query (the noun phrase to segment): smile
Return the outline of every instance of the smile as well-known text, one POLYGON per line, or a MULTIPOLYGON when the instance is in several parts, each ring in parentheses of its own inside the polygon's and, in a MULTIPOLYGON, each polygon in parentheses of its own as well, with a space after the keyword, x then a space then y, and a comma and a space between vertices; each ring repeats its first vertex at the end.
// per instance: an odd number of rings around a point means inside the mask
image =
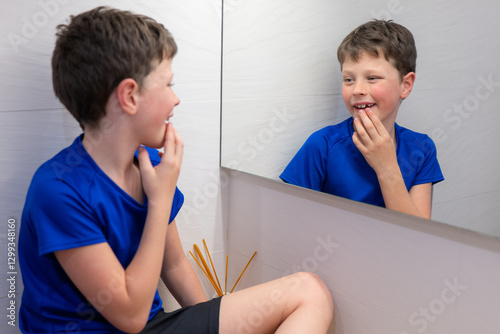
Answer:
POLYGON ((354 105, 355 108, 359 109, 363 109, 371 107, 372 107, 376 104, 362 104, 358 105, 354 105))

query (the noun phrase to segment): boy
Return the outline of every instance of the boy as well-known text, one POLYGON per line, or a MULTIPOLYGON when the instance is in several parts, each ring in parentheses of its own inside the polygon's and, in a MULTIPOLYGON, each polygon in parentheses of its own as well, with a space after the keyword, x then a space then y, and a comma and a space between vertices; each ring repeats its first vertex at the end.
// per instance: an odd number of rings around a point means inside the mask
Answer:
POLYGON ((52 60, 54 90, 58 98, 79 122, 84 132, 73 144, 42 165, 33 177, 24 208, 20 236, 20 262, 25 286, 20 313, 20 327, 23 333, 219 333, 235 333, 242 328, 247 332, 325 333, 331 321, 333 309, 330 293, 322 281, 313 274, 300 273, 207 301, 199 281, 182 248, 174 219, 183 204, 183 194, 176 188, 183 152, 183 143, 172 124, 167 122, 179 100, 172 90, 171 62, 177 48, 172 36, 162 25, 147 17, 104 7, 99 7, 71 18, 70 24, 58 26, 58 36, 52 60), (160 276, 183 308, 171 313, 164 313, 157 288, 160 276), (143 147, 165 148, 161 157, 157 151, 143 147))
POLYGON ((417 133, 404 128, 395 123, 400 104, 411 92, 415 79, 416 57, 417 53, 413 36, 408 29, 391 21, 375 20, 359 26, 348 35, 339 46, 337 53, 341 68, 343 82, 342 87, 342 95, 346 106, 352 117, 341 123, 320 130, 312 134, 288 165, 280 177, 285 182, 375 205, 429 219, 431 215, 431 205, 432 185, 444 179, 437 160, 435 145, 427 135, 417 133))

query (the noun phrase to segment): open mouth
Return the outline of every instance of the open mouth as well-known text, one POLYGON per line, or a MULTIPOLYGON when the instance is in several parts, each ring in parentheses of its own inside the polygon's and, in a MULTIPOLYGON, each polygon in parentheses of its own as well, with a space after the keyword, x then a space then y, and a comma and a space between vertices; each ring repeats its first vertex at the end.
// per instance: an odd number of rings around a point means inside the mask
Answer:
POLYGON ((168 124, 173 116, 172 114, 170 117, 169 115, 165 121, 164 119, 164 123, 167 124, 168 124))
POLYGON ((360 110, 373 107, 376 104, 372 103, 370 104, 360 104, 354 105, 354 108, 358 109, 359 110, 360 110))

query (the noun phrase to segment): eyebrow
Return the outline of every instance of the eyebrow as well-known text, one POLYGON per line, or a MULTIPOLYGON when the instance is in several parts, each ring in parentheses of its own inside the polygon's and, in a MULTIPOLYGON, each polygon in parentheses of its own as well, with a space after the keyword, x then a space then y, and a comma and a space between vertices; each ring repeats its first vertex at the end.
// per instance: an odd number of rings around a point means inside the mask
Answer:
MULTIPOLYGON (((371 68, 366 70, 359 74, 364 75, 373 75, 375 74, 380 75, 380 71, 382 70, 371 68)), ((341 72, 342 75, 354 75, 354 73, 353 71, 343 70, 341 72)))
POLYGON ((353 72, 344 70, 342 70, 341 73, 343 75, 353 75, 353 72))

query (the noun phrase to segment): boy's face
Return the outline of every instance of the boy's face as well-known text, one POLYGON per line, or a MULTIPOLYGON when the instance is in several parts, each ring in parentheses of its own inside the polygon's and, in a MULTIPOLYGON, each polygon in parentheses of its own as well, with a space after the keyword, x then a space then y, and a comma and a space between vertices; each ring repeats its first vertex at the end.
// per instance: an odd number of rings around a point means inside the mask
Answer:
POLYGON ((166 127, 165 121, 174 115, 173 108, 181 102, 172 89, 172 84, 173 74, 171 68, 171 59, 164 59, 144 80, 142 90, 139 94, 141 117, 137 118, 138 131, 141 136, 141 144, 155 148, 160 148, 163 146, 166 127))
POLYGON ((348 57, 342 65, 342 76, 343 80, 342 89, 342 94, 345 104, 351 115, 355 118, 359 117, 360 110, 364 110, 371 109, 388 129, 393 126, 396 119, 398 109, 402 99, 407 97, 411 91, 415 74, 412 72, 406 75, 402 80, 399 71, 382 55, 376 57, 364 52, 359 55, 357 62, 348 57))

